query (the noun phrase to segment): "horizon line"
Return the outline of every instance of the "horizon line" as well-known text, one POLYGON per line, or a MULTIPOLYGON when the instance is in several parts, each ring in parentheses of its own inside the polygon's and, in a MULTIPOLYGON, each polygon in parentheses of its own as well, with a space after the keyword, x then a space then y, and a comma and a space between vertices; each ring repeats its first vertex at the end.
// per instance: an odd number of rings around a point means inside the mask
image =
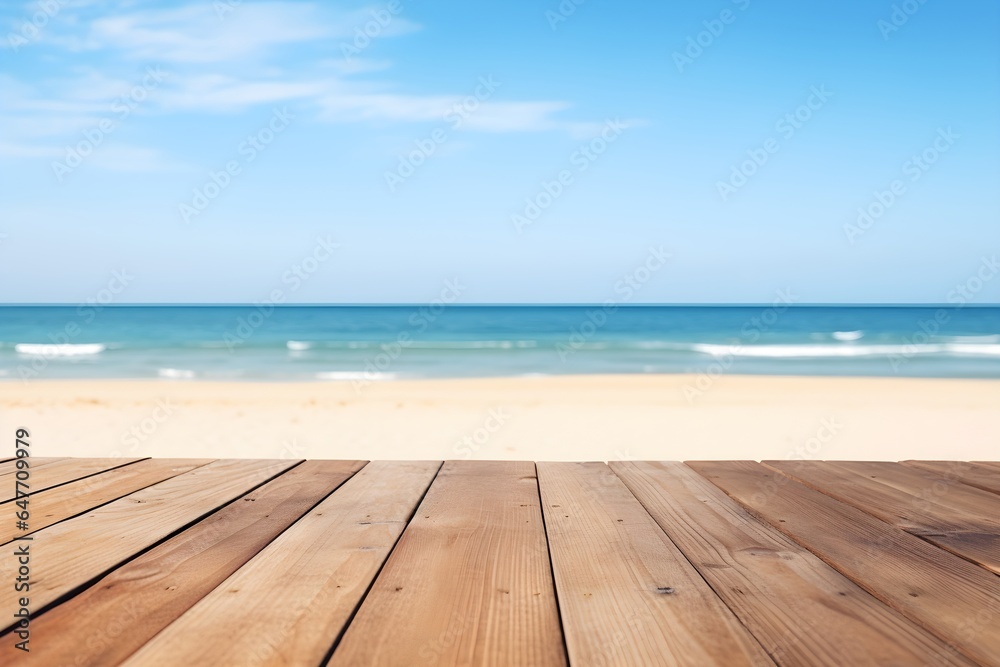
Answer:
MULTIPOLYGON (((147 307, 222 307, 245 308, 265 305, 276 308, 317 307, 338 308, 363 307, 403 307, 426 306, 435 302, 416 302, 390 302, 324 303, 320 302, 280 304, 251 302, 131 302, 110 304, 59 302, 12 302, 0 303, 0 308, 29 307, 89 307, 112 308, 147 307)), ((613 306, 617 308, 698 307, 772 307, 779 304, 772 302, 677 302, 667 303, 649 302, 627 303, 577 302, 528 303, 521 302, 483 302, 479 303, 459 303, 443 304, 448 308, 495 307, 564 307, 569 308, 613 306)), ((823 307, 884 308, 1000 308, 1000 302, 973 303, 895 302, 810 302, 781 304, 788 308, 819 308, 823 307)))

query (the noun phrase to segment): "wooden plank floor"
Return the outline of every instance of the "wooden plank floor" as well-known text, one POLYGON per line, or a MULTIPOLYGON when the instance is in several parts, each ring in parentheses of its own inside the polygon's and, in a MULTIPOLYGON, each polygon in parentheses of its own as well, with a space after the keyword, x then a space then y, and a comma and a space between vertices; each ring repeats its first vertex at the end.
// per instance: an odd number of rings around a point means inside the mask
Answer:
POLYGON ((902 463, 774 461, 559 463, 508 462, 87 459, 30 459, 29 496, 17 498, 15 462, 0 462, 0 467, 0 638, 1 665, 401 665, 1000 665, 1000 464, 910 460, 902 463), (24 605, 31 612, 27 630, 15 615, 24 605))

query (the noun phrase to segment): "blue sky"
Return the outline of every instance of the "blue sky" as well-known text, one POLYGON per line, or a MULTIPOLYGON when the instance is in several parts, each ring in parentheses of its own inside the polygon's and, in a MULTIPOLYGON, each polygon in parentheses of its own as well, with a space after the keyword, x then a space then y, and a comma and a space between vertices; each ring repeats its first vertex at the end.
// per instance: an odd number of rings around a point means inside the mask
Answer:
MULTIPOLYGON (((787 289, 801 302, 940 302, 1000 250, 1000 7, 993 1, 641 2, 409 2, 118 2, 53 0, 3 6, 0 162, 4 206, 0 224, 0 302, 81 302, 114 289, 116 302, 266 302, 277 289, 286 302, 429 302, 457 279, 463 302, 596 302, 622 298, 613 286, 645 265, 653 252, 670 257, 629 294, 629 302, 770 302, 787 289)), ((976 292, 979 303, 1000 303, 1000 279, 976 292)))

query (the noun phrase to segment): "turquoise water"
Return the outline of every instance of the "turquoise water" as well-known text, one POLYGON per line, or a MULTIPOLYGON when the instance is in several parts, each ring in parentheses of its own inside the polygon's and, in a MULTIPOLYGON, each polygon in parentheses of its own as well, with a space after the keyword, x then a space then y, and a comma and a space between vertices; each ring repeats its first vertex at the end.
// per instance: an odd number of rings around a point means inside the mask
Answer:
POLYGON ((396 378, 543 375, 593 373, 714 373, 1000 378, 1000 307, 977 307, 633 306, 423 306, 382 307, 158 306, 66 306, 0 307, 0 380, 60 378, 141 378, 245 380, 380 380, 396 378))

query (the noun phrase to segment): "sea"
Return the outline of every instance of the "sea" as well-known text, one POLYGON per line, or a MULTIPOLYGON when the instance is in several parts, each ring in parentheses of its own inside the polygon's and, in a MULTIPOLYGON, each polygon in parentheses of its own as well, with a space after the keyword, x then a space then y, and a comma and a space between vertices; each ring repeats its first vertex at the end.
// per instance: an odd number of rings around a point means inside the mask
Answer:
POLYGON ((716 374, 1000 378, 1000 308, 954 304, 935 306, 622 306, 613 304, 550 306, 463 306, 435 303, 423 305, 347 306, 202 305, 196 306, 0 306, 0 381, 77 378, 129 378, 198 381, 379 381, 396 379, 603 374, 716 374))

